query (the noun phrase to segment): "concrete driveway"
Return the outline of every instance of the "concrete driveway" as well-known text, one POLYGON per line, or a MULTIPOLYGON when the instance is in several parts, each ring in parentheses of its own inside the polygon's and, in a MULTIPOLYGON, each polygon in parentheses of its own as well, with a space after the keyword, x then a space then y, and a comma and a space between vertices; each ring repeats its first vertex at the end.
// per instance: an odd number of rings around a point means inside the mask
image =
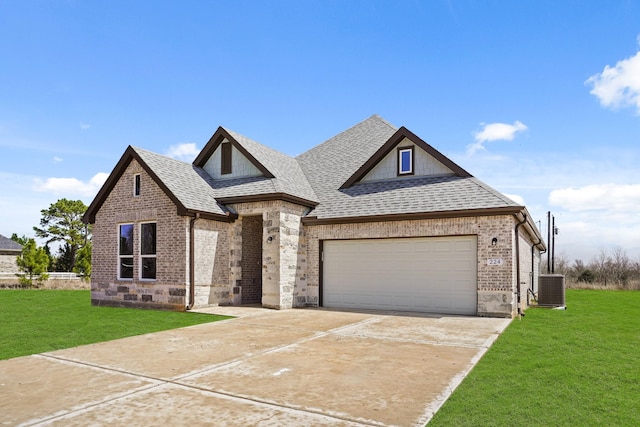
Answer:
POLYGON ((234 319, 36 355, 0 361, 0 425, 53 425, 76 426, 99 425, 204 425, 227 426, 336 425, 352 426, 373 425, 424 425, 509 323, 507 319, 427 315, 385 312, 358 312, 317 309, 298 309, 279 311, 247 307, 219 307, 208 311, 240 317, 234 319))

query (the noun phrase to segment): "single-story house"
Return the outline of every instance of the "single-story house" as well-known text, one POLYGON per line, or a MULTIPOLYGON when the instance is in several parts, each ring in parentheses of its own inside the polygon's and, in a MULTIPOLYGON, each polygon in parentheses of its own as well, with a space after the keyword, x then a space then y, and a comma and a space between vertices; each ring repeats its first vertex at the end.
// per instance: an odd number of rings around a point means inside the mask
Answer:
POLYGON ((17 263, 17 259, 22 251, 22 245, 4 236, 0 235, 0 273, 19 273, 19 269, 17 263))
POLYGON ((407 311, 510 317, 527 307, 528 289, 537 281, 540 252, 547 249, 527 209, 476 178, 405 127, 398 128, 375 115, 296 157, 291 157, 223 127, 218 128, 192 164, 129 146, 86 212, 84 222, 93 224, 92 304, 184 310, 213 305, 260 304, 268 308, 321 307, 407 311))

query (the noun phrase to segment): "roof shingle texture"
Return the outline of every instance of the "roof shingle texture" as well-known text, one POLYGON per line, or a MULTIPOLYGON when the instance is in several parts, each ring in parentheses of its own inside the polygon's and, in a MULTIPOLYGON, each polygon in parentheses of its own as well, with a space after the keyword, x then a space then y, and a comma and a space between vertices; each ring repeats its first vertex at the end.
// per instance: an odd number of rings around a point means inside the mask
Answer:
POLYGON ((202 169, 191 164, 160 155, 143 149, 132 147, 140 157, 168 189, 180 202, 186 209, 198 212, 226 215, 228 211, 216 201, 213 179, 202 169))
POLYGON ((320 199, 320 204, 308 215, 320 219, 332 219, 344 217, 358 217, 399 214, 427 213, 510 207, 519 207, 515 202, 473 177, 445 176, 419 176, 399 178, 389 180, 359 183, 347 188, 340 190, 345 181, 386 143, 398 129, 379 117, 375 115, 361 123, 297 157, 311 184, 320 199))
POLYGON ((274 178, 265 178, 261 180, 248 180, 226 183, 219 181, 215 184, 218 189, 224 188, 225 197, 272 193, 283 193, 317 203, 318 199, 296 159, 264 145, 242 135, 225 128, 225 130, 274 176, 274 178), (268 179, 271 181, 272 188, 264 181, 268 179))
POLYGON ((286 155, 230 130, 224 129, 275 177, 252 177, 215 180, 200 167, 137 148, 133 149, 187 210, 226 215, 228 211, 217 199, 270 194, 286 194, 319 204, 308 215, 320 219, 351 218, 384 215, 443 212, 512 207, 518 209, 519 205, 474 177, 448 176, 416 176, 358 183, 341 190, 341 186, 395 134, 398 129, 380 117, 375 115, 295 158, 286 155))
POLYGON ((0 235, 0 250, 5 251, 9 251, 20 252, 22 249, 22 245, 4 236, 0 235))

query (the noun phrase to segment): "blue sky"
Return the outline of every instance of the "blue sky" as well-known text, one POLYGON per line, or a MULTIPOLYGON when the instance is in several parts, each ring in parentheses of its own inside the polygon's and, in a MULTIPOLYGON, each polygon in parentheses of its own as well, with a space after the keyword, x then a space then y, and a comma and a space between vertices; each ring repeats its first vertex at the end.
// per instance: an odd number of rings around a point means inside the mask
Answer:
POLYGON ((640 85, 640 1, 344 1, 21 1, 1 0, 0 13, 0 235, 33 234, 32 227, 39 224, 40 211, 62 197, 90 202, 129 144, 190 161, 220 124, 290 155, 299 154, 374 114, 411 130, 482 180, 526 205, 546 236, 546 212, 551 209, 560 232, 556 241, 556 252, 588 261, 600 251, 621 246, 631 258, 640 260, 640 85))

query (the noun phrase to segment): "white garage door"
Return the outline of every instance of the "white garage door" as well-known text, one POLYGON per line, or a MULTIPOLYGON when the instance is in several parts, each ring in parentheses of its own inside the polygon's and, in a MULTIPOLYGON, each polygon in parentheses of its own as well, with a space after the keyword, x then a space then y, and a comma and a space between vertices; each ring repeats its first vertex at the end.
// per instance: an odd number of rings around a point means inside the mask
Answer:
POLYGON ((462 314, 477 314, 477 241, 476 236, 455 236, 457 237, 344 240, 323 241, 323 275, 322 279, 323 307, 391 310, 462 314))

